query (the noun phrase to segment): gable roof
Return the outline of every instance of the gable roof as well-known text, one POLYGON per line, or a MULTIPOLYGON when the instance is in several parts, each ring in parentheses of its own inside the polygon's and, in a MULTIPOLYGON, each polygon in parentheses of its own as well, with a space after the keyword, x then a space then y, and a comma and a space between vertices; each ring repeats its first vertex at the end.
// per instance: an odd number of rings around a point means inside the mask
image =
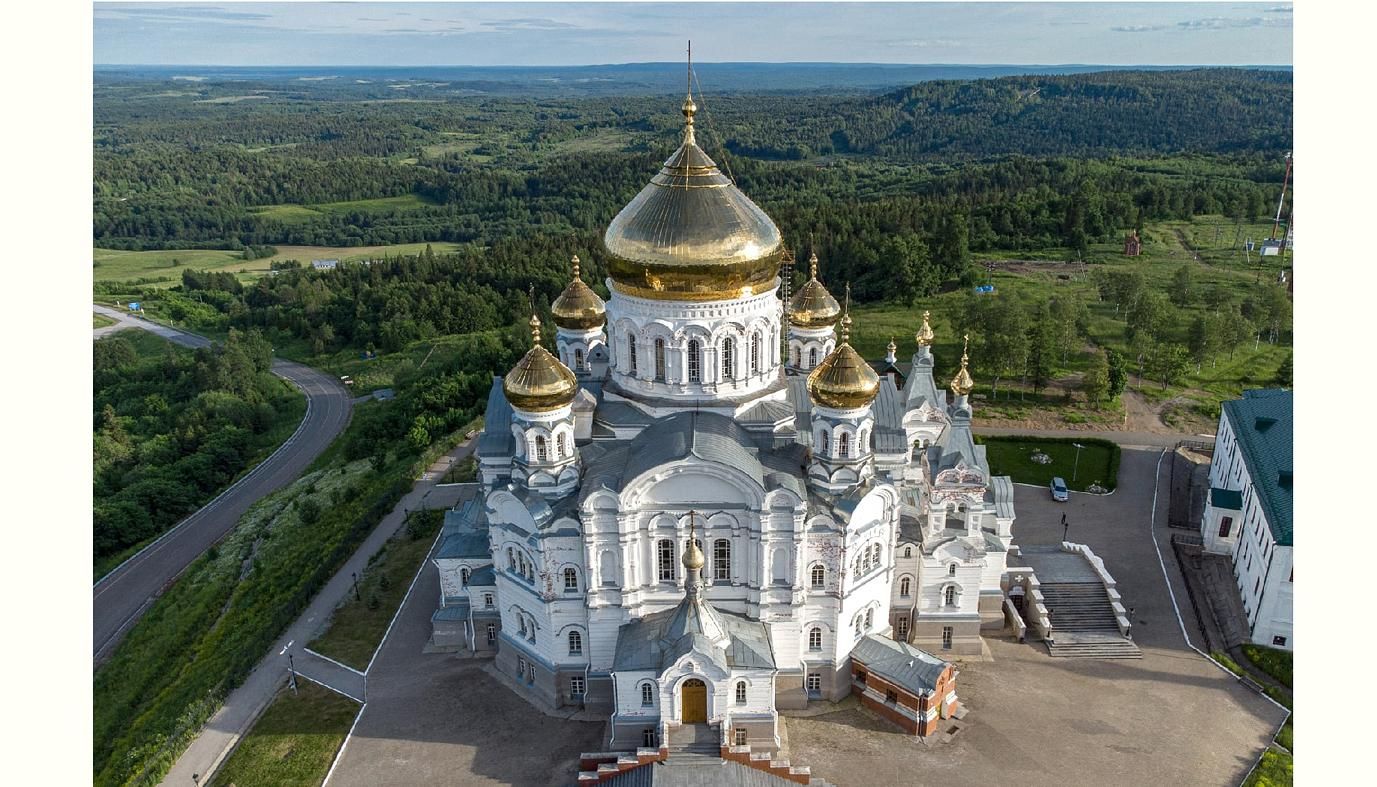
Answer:
POLYGON ((747 431, 732 419, 715 413, 691 411, 678 413, 659 420, 636 436, 630 443, 630 452, 623 478, 633 479, 654 468, 692 455, 700 459, 738 468, 764 487, 764 472, 757 455, 758 449, 747 431))
POLYGON ((1231 424, 1252 483, 1276 543, 1280 546, 1293 546, 1293 392, 1281 389, 1245 390, 1242 399, 1223 402, 1223 412, 1231 424))
POLYGON ((851 655, 868 670, 916 695, 928 693, 934 690, 937 680, 950 664, 914 646, 872 634, 864 637, 853 648, 851 655))

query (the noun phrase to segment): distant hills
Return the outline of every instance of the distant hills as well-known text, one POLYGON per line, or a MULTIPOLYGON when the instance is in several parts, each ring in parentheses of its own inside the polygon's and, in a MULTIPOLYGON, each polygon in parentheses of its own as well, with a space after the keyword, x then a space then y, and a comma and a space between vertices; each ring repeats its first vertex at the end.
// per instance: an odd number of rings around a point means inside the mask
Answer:
MULTIPOLYGON (((308 84, 324 89, 355 85, 366 94, 370 85, 385 92, 389 83, 413 81, 428 83, 427 87, 437 94, 636 95, 682 92, 685 81, 684 63, 641 63, 609 65, 557 67, 408 66, 404 67, 351 66, 342 67, 279 66, 272 67, 96 65, 94 73, 96 83, 161 80, 289 82, 300 88, 308 84)), ((965 80, 1032 75, 1065 75, 1120 71, 1173 71, 1199 68, 1194 66, 1020 65, 972 65, 938 64, 904 65, 851 63, 700 63, 693 66, 702 87, 710 93, 781 91, 879 91, 936 80, 965 80)), ((1259 66, 1248 69, 1290 72, 1289 67, 1259 66)))

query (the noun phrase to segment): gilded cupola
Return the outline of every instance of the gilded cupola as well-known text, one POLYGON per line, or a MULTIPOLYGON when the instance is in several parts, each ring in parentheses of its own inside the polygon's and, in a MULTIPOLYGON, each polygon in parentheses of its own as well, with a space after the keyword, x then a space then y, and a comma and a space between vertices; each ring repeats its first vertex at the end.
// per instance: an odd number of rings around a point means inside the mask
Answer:
POLYGON ((968 356, 969 334, 964 337, 963 353, 960 370, 950 383, 951 390, 958 396, 966 396, 974 389, 974 382, 968 370, 968 356))
POLYGON ((789 303, 789 319, 793 325, 804 328, 825 328, 833 326, 841 314, 841 307, 817 278, 818 259, 815 252, 810 255, 809 263, 810 279, 794 294, 789 303))
POLYGON ((926 347, 931 346, 934 338, 934 332, 929 322, 930 312, 924 310, 921 328, 915 335, 916 343, 921 347, 926 347))
POLYGON ((807 377, 807 388, 811 399, 814 403, 840 410, 849 410, 869 405, 877 395, 879 387, 879 376, 849 343, 851 319, 849 315, 849 284, 846 297, 847 304, 840 321, 840 340, 838 345, 807 377))
POLYGON ((532 334, 533 346, 504 378, 503 385, 504 394, 514 408, 530 412, 546 412, 571 404, 578 390, 578 383, 572 371, 541 346, 540 320, 533 314, 529 322, 532 334))
POLYGON ((685 123, 683 141, 652 180, 609 224, 603 240, 609 256, 608 269, 616 289, 630 295, 661 300, 723 300, 748 296, 769 289, 775 281, 783 251, 782 236, 773 221, 725 176, 695 141, 694 118, 697 108, 690 93, 682 106, 685 123))
POLYGON ((556 299, 551 306, 554 321, 557 326, 570 330, 586 330, 600 327, 605 324, 605 303, 581 278, 579 257, 575 255, 572 259, 572 280, 556 299))

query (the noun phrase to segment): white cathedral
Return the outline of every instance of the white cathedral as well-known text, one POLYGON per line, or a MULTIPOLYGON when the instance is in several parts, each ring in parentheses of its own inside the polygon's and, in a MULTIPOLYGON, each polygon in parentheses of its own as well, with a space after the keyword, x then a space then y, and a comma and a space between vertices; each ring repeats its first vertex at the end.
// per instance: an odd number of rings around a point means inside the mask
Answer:
POLYGON ((940 656, 982 653, 981 631, 1003 626, 1001 585, 1014 517, 1010 479, 990 476, 983 448, 972 442, 967 358, 947 392, 933 383, 932 329, 924 313, 910 373, 879 376, 848 342, 850 317, 818 280, 814 255, 808 281, 786 304, 779 295, 783 240, 774 222, 733 184, 695 142, 692 96, 684 102, 683 143, 605 231, 611 299, 604 303, 581 279, 576 257, 571 282, 553 305, 556 357, 541 344, 540 322, 531 318, 533 347, 504 378, 494 379, 478 449, 481 495, 448 516, 436 559, 442 596, 433 618, 433 643, 496 656, 496 667, 550 707, 574 706, 610 714, 612 747, 653 745, 662 724, 725 723, 742 743, 777 749, 777 711, 851 693, 850 652, 860 638, 874 634, 912 643, 940 656))

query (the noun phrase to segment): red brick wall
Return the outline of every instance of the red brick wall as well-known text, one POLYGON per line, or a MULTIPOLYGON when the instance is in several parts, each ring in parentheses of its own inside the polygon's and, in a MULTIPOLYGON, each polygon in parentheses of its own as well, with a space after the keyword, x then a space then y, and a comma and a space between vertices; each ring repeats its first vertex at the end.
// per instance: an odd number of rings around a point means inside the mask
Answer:
MULTIPOLYGON (((948 692, 955 690, 955 678, 951 665, 944 669, 936 682, 936 688, 931 698, 917 696, 873 673, 863 664, 852 658, 852 675, 855 680, 863 671, 866 675, 865 685, 884 695, 890 691, 896 692, 897 704, 916 711, 921 720, 926 717, 930 702, 939 704, 948 692)), ((917 721, 905 716, 885 702, 870 697, 853 684, 853 693, 858 695, 864 705, 911 734, 927 736, 936 732, 943 714, 939 706, 937 717, 929 721, 917 721)))

